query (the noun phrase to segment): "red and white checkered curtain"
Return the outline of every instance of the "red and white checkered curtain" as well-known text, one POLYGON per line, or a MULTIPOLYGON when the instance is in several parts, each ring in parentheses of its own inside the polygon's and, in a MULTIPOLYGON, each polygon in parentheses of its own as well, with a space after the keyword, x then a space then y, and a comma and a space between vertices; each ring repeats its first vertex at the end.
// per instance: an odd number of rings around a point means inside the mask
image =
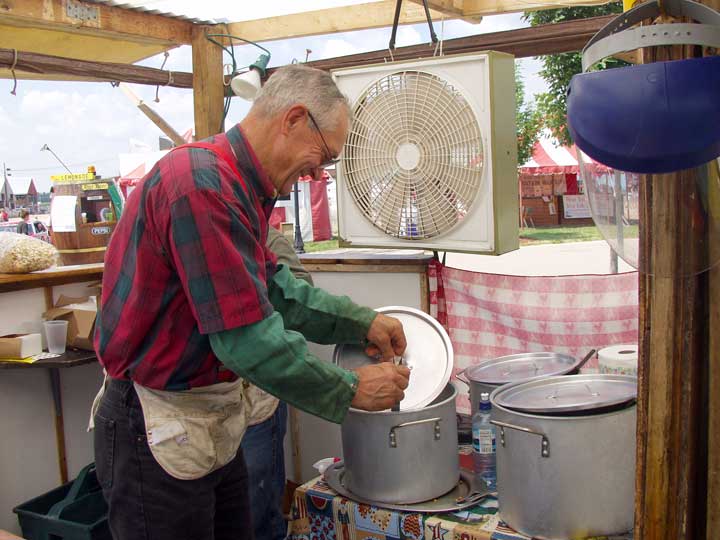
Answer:
MULTIPOLYGON (((429 269, 431 314, 447 329, 454 348, 454 377, 459 372, 486 359, 524 352, 550 351, 568 354, 580 359, 592 349, 599 349, 614 344, 638 342, 638 277, 636 272, 610 275, 545 276, 514 276, 474 272, 446 267, 434 260, 429 269)), ((467 395, 458 400, 458 412, 470 413, 467 395)), ((596 363, 585 366, 591 369, 597 367, 596 363)))

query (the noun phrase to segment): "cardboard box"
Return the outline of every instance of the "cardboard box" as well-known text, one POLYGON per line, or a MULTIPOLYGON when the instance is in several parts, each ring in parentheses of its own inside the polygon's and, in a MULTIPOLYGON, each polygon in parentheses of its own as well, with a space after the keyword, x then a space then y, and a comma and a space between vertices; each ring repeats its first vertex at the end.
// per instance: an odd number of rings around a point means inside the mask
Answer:
POLYGON ((55 307, 44 313, 45 320, 68 320, 68 345, 76 348, 93 351, 94 350, 93 343, 94 327, 97 311, 97 304, 94 296, 88 296, 76 298, 61 295, 56 302, 55 307))
POLYGON ((25 358, 36 355, 42 352, 42 341, 41 334, 13 334, 0 336, 0 359, 14 359, 25 358))

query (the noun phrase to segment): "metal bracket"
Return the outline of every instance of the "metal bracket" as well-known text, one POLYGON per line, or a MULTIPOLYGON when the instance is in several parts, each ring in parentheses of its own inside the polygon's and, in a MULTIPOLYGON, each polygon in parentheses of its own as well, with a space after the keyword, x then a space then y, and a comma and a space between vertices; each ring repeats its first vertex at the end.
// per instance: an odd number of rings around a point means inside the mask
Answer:
MULTIPOLYGON (((395 48, 395 45, 397 30, 399 23, 399 19, 401 10, 402 0, 397 0, 396 5, 390 41, 388 47, 392 57, 392 52, 395 48)), ((434 29, 430 12, 427 0, 423 0, 423 5, 426 17, 428 23, 431 40, 433 44, 438 43, 438 39, 434 29)))
POLYGON ((542 437, 541 450, 541 456, 545 458, 550 457, 550 449, 549 440, 545 434, 528 428, 507 423, 494 420, 491 420, 491 424, 500 427, 500 437, 501 445, 505 448, 505 435, 504 428, 513 429, 542 437))
POLYGON ((99 10, 98 8, 75 2, 72 0, 67 0, 66 9, 66 14, 68 18, 79 20, 85 22, 92 22, 97 23, 99 18, 99 10))
POLYGON ((397 439, 395 431, 400 428, 423 424, 433 422, 435 423, 434 428, 434 440, 440 440, 441 437, 440 424, 443 418, 438 417, 421 420, 408 422, 396 425, 391 428, 389 434, 389 444, 391 448, 397 448, 397 439))

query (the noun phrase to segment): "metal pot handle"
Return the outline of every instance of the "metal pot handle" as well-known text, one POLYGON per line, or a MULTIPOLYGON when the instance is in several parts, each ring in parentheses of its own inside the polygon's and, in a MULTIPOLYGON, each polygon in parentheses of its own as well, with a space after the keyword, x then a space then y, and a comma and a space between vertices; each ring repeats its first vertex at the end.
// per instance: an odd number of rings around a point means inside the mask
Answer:
POLYGON ((433 422, 435 423, 434 428, 434 440, 438 440, 441 438, 440 427, 440 423, 443 419, 439 417, 407 422, 396 425, 391 428, 389 432, 389 444, 391 448, 397 448, 397 442, 395 430, 400 428, 423 424, 433 422))
POLYGON ((533 430, 529 428, 494 420, 490 420, 491 424, 500 427, 500 440, 503 447, 505 446, 505 436, 504 429, 507 428, 539 436, 542 438, 541 449, 541 456, 546 458, 550 457, 550 447, 549 440, 544 433, 533 430))

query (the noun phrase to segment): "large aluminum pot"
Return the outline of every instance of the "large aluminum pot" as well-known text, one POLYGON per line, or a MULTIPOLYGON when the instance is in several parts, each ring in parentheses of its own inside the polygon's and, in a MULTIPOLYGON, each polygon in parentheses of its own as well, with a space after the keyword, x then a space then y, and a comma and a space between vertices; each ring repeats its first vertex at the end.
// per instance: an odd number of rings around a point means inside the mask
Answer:
MULTIPOLYGON (((634 401, 618 404, 615 409, 606 407, 598 414, 570 416, 570 412, 558 415, 544 415, 518 412, 498 405, 497 400, 507 389, 519 385, 506 385, 491 394, 492 409, 491 418, 497 429, 497 483, 500 512, 503 520, 516 530, 531 537, 554 540, 606 535, 625 532, 633 528, 636 433, 636 406, 634 401)), ((612 377, 635 378, 621 376, 585 375, 569 377, 612 377)))
POLYGON ((562 375, 575 373, 584 362, 566 354, 551 352, 529 352, 498 357, 482 361, 459 372, 456 377, 469 386, 471 406, 471 415, 477 411, 482 393, 491 393, 504 384, 522 382, 536 377, 562 375))
POLYGON ((430 500, 446 493, 456 487, 459 479, 458 445, 455 400, 457 393, 452 385, 448 383, 438 398, 425 408, 411 411, 392 411, 370 412, 350 408, 341 430, 345 469, 344 482, 348 491, 360 497, 379 502, 407 504, 430 500))

